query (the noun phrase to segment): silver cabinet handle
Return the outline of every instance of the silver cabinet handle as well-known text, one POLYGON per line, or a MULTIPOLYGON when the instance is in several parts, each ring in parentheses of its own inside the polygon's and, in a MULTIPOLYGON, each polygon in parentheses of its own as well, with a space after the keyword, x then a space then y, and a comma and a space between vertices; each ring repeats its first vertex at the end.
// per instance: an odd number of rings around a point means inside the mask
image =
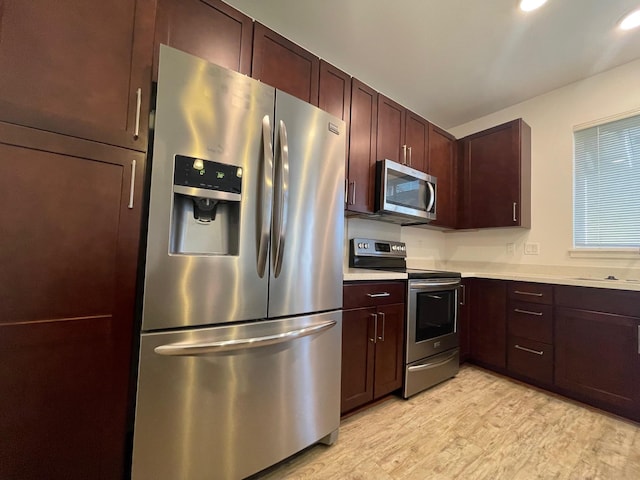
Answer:
POLYGON ((135 179, 136 173, 136 160, 134 159, 131 163, 131 175, 130 186, 128 209, 133 209, 134 205, 135 179))
POLYGON ((373 338, 368 339, 375 344, 376 342, 377 344, 377 326, 378 314, 373 313, 369 315, 374 318, 374 334, 373 338))
POLYGON ((287 132, 285 123, 280 119, 279 126, 280 150, 280 161, 276 163, 276 172, 279 191, 275 196, 274 203, 277 221, 274 221, 274 225, 272 231, 272 235, 277 235, 275 241, 272 240, 272 245, 275 245, 275 254, 273 259, 274 273, 274 277, 277 278, 281 272, 287 222, 288 206, 289 172, 288 147, 287 132))
MULTIPOLYGON (((355 205, 356 199, 356 183, 354 180, 353 182, 349 182, 348 185, 349 186, 353 185, 351 200, 350 202, 346 202, 351 205, 355 205)), ((350 188, 347 188, 347 194, 349 189, 350 188)))
POLYGON ((218 353, 251 348, 257 348, 287 342, 292 340, 310 335, 319 333, 332 327, 337 324, 335 320, 331 320, 326 322, 282 333, 258 337, 238 339, 224 341, 195 343, 191 344, 187 343, 178 343, 159 346, 154 348, 154 352, 160 355, 171 356, 193 356, 218 353))
POLYGON ((270 227, 272 220, 273 171, 273 150, 271 138, 271 127, 269 115, 265 115, 262 120, 263 160, 263 175, 261 189, 261 194, 258 198, 260 204, 258 210, 260 216, 260 229, 258 242, 257 267, 257 272, 260 278, 264 277, 267 262, 270 227))
POLYGON ((460 305, 464 306, 466 303, 466 286, 463 284, 461 284, 460 287, 462 294, 461 296, 462 298, 458 305, 460 305))
POLYGON ((402 164, 405 165, 407 164, 407 145, 402 145, 403 155, 403 157, 402 164))
POLYGON ((459 353, 455 351, 449 355, 444 359, 440 361, 417 365, 411 366, 408 369, 409 372, 419 371, 422 370, 434 368, 450 361, 459 353))
POLYGON ((515 294, 526 295, 539 297, 543 297, 544 294, 540 293, 525 292, 516 290, 517 291, 514 291, 515 294))
POLYGON ((140 118, 141 110, 141 88, 138 88, 136 92, 136 111, 135 122, 134 139, 138 139, 139 137, 140 118))
POLYGON ((381 315, 382 321, 382 335, 377 337, 377 340, 379 340, 383 342, 385 341, 385 331, 386 321, 386 317, 385 313, 381 312, 379 312, 380 317, 381 315))
POLYGON ((408 162, 409 166, 412 166, 412 147, 408 147, 409 158, 408 162))
POLYGON ((386 292, 383 292, 379 293, 367 293, 367 296, 371 298, 386 297, 390 296, 390 293, 386 292))
POLYGON ((544 354, 544 351, 539 351, 535 350, 520 346, 520 345, 517 344, 513 347, 515 348, 523 351, 541 356, 544 354))
POLYGON ((515 312, 529 315, 542 316, 543 316, 543 312, 537 312, 515 308, 514 310, 515 312))
POLYGON ((517 204, 516 202, 513 202, 513 222, 517 222, 516 212, 517 204))

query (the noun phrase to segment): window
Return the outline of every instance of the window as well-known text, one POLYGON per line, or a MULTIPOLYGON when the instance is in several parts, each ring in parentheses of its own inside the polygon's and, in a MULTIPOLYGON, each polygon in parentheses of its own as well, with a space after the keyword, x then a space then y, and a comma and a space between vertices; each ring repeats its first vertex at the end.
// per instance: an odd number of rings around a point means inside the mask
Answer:
POLYGON ((583 129, 574 132, 574 246, 578 248, 619 248, 640 247, 640 114, 630 117, 583 129))

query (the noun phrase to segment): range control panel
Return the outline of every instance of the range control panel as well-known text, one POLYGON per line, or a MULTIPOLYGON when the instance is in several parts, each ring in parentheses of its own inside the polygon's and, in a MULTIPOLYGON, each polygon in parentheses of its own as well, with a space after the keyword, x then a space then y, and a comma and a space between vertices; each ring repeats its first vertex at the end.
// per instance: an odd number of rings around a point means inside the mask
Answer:
POLYGON ((351 250, 356 257, 397 257, 402 258, 406 257, 406 244, 403 242, 380 240, 361 238, 353 238, 351 241, 351 250))

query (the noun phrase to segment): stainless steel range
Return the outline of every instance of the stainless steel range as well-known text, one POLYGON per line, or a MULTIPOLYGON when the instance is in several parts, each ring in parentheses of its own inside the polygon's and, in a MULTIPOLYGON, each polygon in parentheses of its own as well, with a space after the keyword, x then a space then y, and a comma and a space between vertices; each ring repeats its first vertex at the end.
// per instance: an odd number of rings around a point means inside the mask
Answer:
POLYGON ((356 268, 365 268, 405 273, 408 275, 407 291, 405 361, 405 371, 403 387, 403 397, 407 398, 415 394, 456 375, 459 370, 459 345, 457 329, 458 309, 458 294, 461 282, 461 273, 434 270, 412 269, 406 267, 406 244, 399 242, 360 238, 353 238, 350 244, 350 266, 356 268))

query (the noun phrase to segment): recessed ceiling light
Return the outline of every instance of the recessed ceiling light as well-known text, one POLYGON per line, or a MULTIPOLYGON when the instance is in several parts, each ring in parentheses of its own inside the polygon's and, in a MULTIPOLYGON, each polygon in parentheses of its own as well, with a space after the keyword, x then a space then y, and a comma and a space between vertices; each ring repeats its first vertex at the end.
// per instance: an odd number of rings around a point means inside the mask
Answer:
POLYGON ((534 10, 540 7, 544 4, 545 4, 547 0, 520 0, 520 8, 521 10, 526 12, 534 10))
POLYGON ((630 13, 623 18, 619 24, 619 28, 623 30, 629 30, 640 26, 640 8, 630 13))

